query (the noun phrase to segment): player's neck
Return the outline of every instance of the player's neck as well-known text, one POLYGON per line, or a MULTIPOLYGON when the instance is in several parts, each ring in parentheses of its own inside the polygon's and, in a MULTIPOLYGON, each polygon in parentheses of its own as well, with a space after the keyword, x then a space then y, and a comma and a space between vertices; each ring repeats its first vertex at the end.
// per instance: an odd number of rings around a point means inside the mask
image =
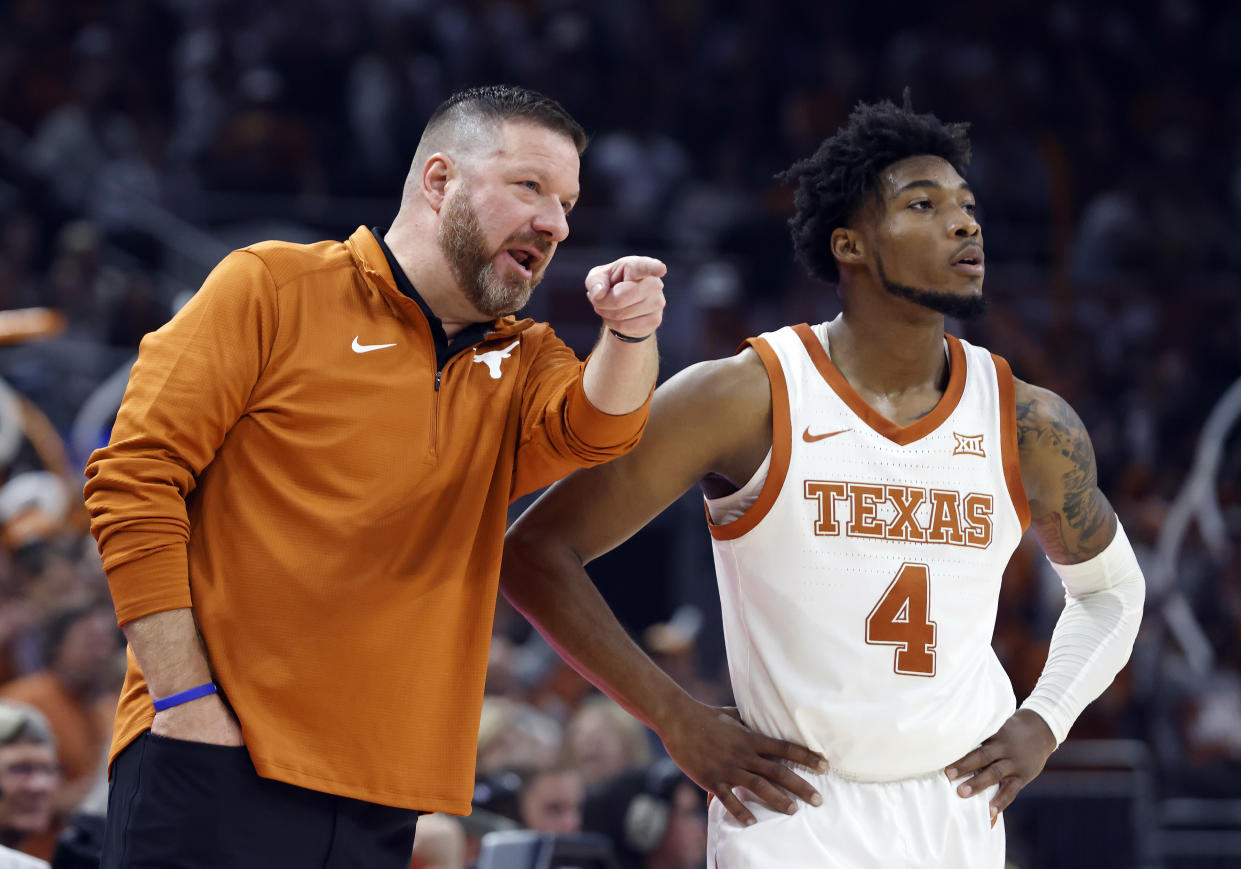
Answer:
POLYGON ((930 316, 910 319, 882 319, 851 309, 829 323, 829 356, 851 386, 862 395, 893 396, 912 391, 930 389, 942 391, 949 372, 944 346, 943 317, 929 312, 930 316))

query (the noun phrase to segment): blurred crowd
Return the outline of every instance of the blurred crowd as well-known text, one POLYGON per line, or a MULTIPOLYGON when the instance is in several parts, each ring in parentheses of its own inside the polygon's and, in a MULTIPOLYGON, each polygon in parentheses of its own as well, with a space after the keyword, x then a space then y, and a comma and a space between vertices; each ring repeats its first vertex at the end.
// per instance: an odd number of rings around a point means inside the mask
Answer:
MULTIPOLYGON (((14 0, 0 6, 0 309, 50 306, 64 318, 43 329, 0 327, 0 696, 41 710, 44 722, 0 716, 0 842, 51 857, 53 836, 83 803, 100 812, 100 771, 123 664, 121 638, 108 616, 107 589, 80 505, 81 468, 90 449, 103 441, 140 336, 162 323, 228 247, 259 240, 274 227, 288 240, 334 237, 389 219, 428 113, 454 88, 499 80, 553 94, 592 132, 571 238, 534 305, 559 328, 586 317, 565 292, 581 279, 572 269, 616 249, 660 255, 671 263, 664 375, 695 359, 730 354, 743 337, 790 322, 827 320, 839 310, 832 288, 810 281, 793 261, 785 224, 792 196, 772 175, 818 147, 859 99, 910 96, 916 108, 973 124, 972 172, 988 246, 990 314, 953 330, 1008 357, 1017 376, 1059 392, 1078 410, 1093 436, 1101 478, 1148 570, 1148 614, 1131 667, 1075 727, 1072 738, 1136 738, 1152 748, 1159 795, 1241 796, 1241 450, 1231 434, 1212 488, 1224 540, 1208 546, 1192 527, 1172 571, 1161 570, 1154 553, 1195 458, 1204 419, 1241 372, 1241 5, 1194 0, 999 2, 952 10, 911 3, 773 2, 769 0, 270 0, 14 0), (23 733, 57 754, 8 762, 23 733)), ((415 866, 469 866, 483 832, 507 827, 607 833, 630 865, 684 869, 703 861, 706 808, 699 792, 667 764, 650 733, 593 691, 502 605, 479 741, 479 782, 474 817, 423 819, 415 866)), ((606 597, 647 649, 699 698, 730 701, 701 509, 691 495, 593 571, 606 597)), ((1021 697, 1035 681, 1061 601, 1058 582, 1028 539, 1009 567, 995 642, 1021 697)))

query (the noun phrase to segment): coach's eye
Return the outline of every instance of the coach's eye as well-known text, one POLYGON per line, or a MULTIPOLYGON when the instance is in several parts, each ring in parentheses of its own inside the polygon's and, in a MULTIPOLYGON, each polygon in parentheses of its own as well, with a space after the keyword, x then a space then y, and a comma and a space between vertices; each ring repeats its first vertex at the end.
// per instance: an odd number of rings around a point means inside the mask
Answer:
POLYGON ((924 199, 922 200, 916 200, 910 203, 908 207, 915 210, 928 210, 931 208, 931 204, 929 200, 924 199))

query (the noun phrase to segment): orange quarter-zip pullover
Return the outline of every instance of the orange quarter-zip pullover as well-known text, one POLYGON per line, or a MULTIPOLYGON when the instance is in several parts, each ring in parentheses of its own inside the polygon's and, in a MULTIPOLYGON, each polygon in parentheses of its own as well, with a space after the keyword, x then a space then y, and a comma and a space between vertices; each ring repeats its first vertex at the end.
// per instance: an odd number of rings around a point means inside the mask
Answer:
MULTIPOLYGON (((645 424, 647 407, 616 417, 593 408, 582 390, 583 365, 547 325, 505 317, 480 341, 438 367, 429 322, 415 301, 400 291, 372 231, 360 227, 347 241, 300 245, 269 241, 232 253, 215 269, 192 300, 163 328, 145 337, 108 446, 94 452, 87 467, 86 499, 120 624, 163 610, 193 606, 216 679, 236 713, 258 773, 302 787, 399 807, 464 814, 470 810, 477 733, 508 504, 581 466, 603 463, 635 445, 645 424)), ((154 714, 142 675, 131 652, 112 745, 112 757, 150 725, 154 714)))

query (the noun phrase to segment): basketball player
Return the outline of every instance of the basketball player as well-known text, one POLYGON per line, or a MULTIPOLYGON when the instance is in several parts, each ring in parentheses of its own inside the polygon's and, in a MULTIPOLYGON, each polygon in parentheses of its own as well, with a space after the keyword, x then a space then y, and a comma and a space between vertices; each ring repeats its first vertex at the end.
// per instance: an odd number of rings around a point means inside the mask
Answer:
POLYGON ((688 367, 657 390, 647 431, 635 451, 602 467, 576 473, 550 490, 510 531, 501 588, 580 670, 654 728, 687 774, 716 797, 710 808, 709 865, 716 867, 1002 867, 1005 831, 998 815, 1042 768, 1083 708, 1106 687, 1129 656, 1142 610, 1145 586, 1134 555, 1098 482, 1091 442, 1078 417, 1059 396, 1015 379, 1004 360, 945 333, 944 316, 969 317, 983 309, 984 249, 974 195, 962 177, 970 155, 965 127, 883 102, 858 107, 843 128, 784 176, 797 185, 793 237, 798 257, 814 276, 837 283, 843 313, 827 324, 792 326, 748 340, 736 356, 688 367), (689 699, 630 642, 587 579, 582 565, 624 541, 690 486, 702 487, 715 556, 733 691, 746 732, 724 713, 689 699), (1068 592, 1040 681, 1020 708, 990 645, 1003 569, 1030 523, 1068 592), (798 743, 823 755, 831 769, 781 769, 758 741, 765 737, 798 743))

